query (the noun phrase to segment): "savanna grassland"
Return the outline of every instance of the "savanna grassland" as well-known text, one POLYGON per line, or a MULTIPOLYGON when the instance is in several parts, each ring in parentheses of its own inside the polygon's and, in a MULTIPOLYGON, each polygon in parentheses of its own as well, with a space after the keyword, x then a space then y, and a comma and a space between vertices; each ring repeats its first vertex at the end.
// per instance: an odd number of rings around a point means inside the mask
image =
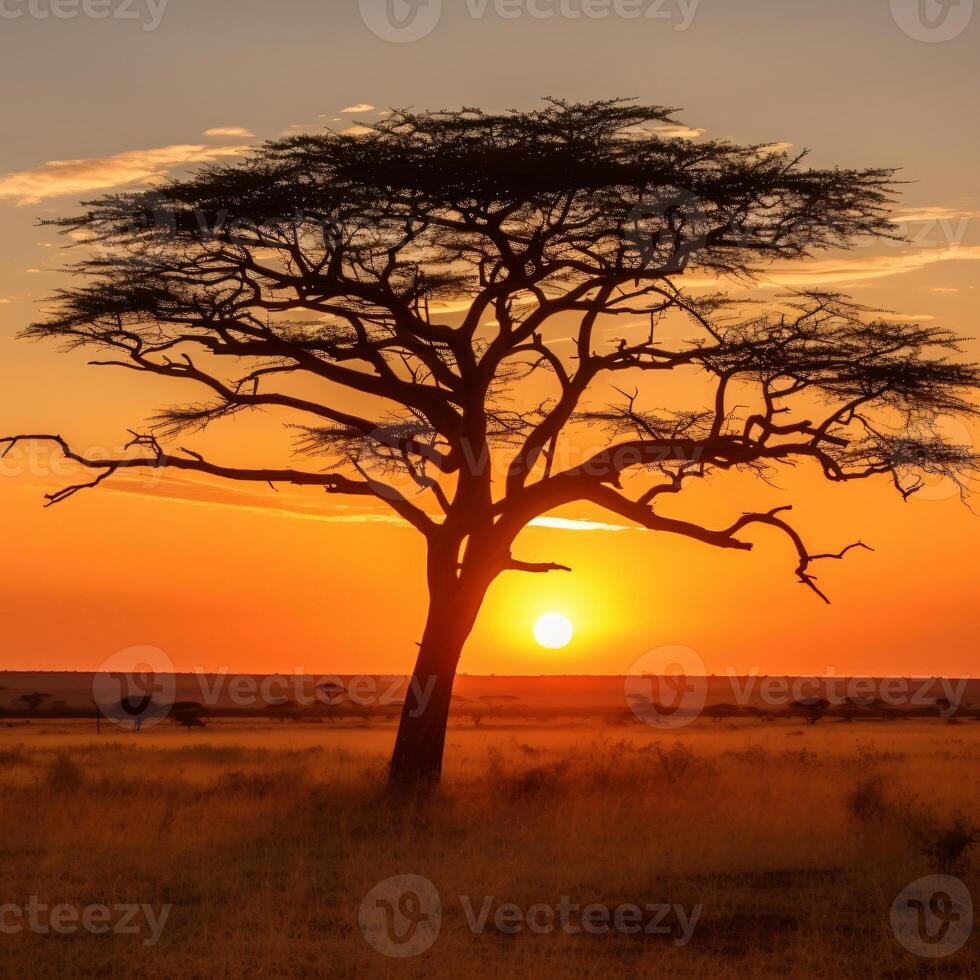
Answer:
POLYGON ((977 856, 951 842, 959 824, 980 817, 980 723, 935 719, 853 725, 827 721, 819 725, 699 722, 675 733, 621 725, 451 727, 443 788, 427 803, 387 799, 382 790, 392 727, 214 722, 204 731, 184 731, 165 723, 137 735, 113 728, 97 737, 89 723, 55 721, 0 727, 0 901, 25 905, 33 895, 48 904, 137 903, 173 906, 157 943, 147 947, 144 934, 0 934, 0 975, 15 977, 575 977, 861 977, 980 976, 978 939, 945 961, 921 959, 901 948, 888 924, 895 894, 919 876, 950 869, 980 895, 977 856), (688 946, 658 936, 470 932, 459 896, 467 896, 478 909, 486 895, 526 908, 539 903, 673 903, 705 907, 688 946), (373 885, 395 874, 422 874, 438 887, 444 912, 441 933, 430 951, 412 959, 392 960, 370 947, 358 927, 358 905, 373 885))

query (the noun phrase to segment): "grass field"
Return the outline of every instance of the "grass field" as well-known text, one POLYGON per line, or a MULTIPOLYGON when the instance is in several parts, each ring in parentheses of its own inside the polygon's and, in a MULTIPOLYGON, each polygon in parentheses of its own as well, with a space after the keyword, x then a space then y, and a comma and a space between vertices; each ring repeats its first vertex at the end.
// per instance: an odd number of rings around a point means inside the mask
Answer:
MULTIPOLYGON (((392 727, 218 723, 191 733, 163 724, 137 735, 114 728, 98 737, 88 722, 46 722, 0 727, 0 903, 86 906, 134 904, 171 907, 154 944, 147 923, 139 933, 5 929, 0 936, 0 975, 15 977, 672 977, 980 977, 977 935, 958 953, 940 961, 917 957, 900 946, 889 925, 891 903, 908 882, 946 868, 980 896, 977 857, 952 842, 959 819, 980 818, 980 723, 936 720, 893 723, 799 725, 701 722, 670 734, 635 726, 451 727, 444 783, 437 797, 421 805, 388 800, 382 790, 392 727), (557 906, 564 895, 576 904, 704 906, 688 945, 677 946, 678 935, 542 933, 471 932, 461 895, 478 910, 483 902, 557 906), (392 959, 371 947, 357 925, 360 901, 380 881, 403 873, 426 877, 442 898, 442 928, 430 950, 414 958, 392 959)), ((25 921, 8 912, 7 926, 25 921)))

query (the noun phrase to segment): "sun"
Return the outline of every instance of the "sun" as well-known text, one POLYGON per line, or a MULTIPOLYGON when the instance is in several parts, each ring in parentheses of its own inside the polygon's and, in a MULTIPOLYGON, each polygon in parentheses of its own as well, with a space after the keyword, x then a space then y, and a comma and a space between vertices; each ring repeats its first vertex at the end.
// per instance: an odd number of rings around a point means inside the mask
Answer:
POLYGON ((572 622, 563 614, 552 612, 541 615, 534 624, 533 633, 535 639, 539 645, 547 649, 560 649, 566 647, 570 642, 574 634, 574 628, 572 622))

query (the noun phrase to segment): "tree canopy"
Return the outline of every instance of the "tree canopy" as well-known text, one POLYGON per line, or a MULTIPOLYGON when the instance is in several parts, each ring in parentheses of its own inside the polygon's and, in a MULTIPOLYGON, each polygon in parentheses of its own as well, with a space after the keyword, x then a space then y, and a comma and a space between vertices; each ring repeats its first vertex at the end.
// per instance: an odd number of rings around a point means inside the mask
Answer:
POLYGON ((946 445, 933 426, 941 414, 972 412, 976 368, 949 361, 957 339, 948 331, 874 317, 838 295, 802 294, 779 310, 732 318, 724 296, 687 296, 675 282, 689 272, 746 277, 766 262, 852 244, 858 236, 893 236, 888 214, 895 187, 893 170, 816 170, 770 147, 668 138, 671 110, 619 101, 573 104, 553 100, 535 112, 396 112, 361 135, 327 133, 272 140, 239 165, 209 168, 156 190, 107 196, 54 223, 100 249, 74 268, 90 281, 58 293, 59 310, 25 334, 108 351, 112 359, 97 361, 202 384, 209 400, 166 408, 134 443, 144 452, 103 465, 101 475, 132 465, 162 464, 232 477, 314 484, 330 492, 378 496, 428 536, 437 530, 429 510, 384 478, 397 469, 432 496, 436 512, 460 507, 486 525, 514 526, 573 499, 588 499, 644 526, 690 534, 714 544, 740 547, 736 534, 751 520, 784 526, 777 514, 747 516, 718 532, 657 516, 658 498, 717 468, 768 466, 807 457, 835 481, 889 473, 905 495, 917 490, 914 470, 960 472, 976 464, 967 447, 946 445), (232 414, 269 405, 297 412, 297 449, 330 461, 330 471, 240 470, 165 451, 159 442, 232 414), (603 377, 695 366, 716 380, 714 404, 666 415, 642 406, 639 390, 616 406, 586 407, 587 389, 603 377), (585 421, 606 427, 610 446, 568 472, 552 472, 547 462, 565 426, 585 421), (552 372, 556 395, 513 408, 514 382, 538 369, 552 372), (702 335, 676 348, 657 340, 656 321, 673 311, 689 318, 702 335), (563 313, 579 317, 578 333, 563 351, 541 335, 546 323, 563 313), (663 478, 634 501, 618 492, 625 469, 654 470, 663 478), (494 499, 488 456, 500 443, 513 447, 502 498, 494 499), (738 382, 756 386, 757 410, 736 419, 725 393, 738 382), (651 317, 651 330, 636 341, 608 333, 609 318, 651 317), (794 419, 789 402, 806 394, 828 406, 819 421, 794 419), (317 400, 300 397, 288 384, 297 375, 309 375, 333 393, 317 400), (374 400, 371 411, 356 409, 348 392, 374 400), (531 480, 543 458, 545 479, 531 480))

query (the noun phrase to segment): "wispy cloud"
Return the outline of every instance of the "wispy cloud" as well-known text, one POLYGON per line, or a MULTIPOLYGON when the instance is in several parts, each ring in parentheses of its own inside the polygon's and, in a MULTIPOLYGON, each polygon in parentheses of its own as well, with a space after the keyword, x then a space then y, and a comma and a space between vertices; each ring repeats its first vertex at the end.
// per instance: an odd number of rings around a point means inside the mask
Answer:
POLYGON ((576 531, 602 531, 617 532, 635 529, 629 526, 585 520, 581 520, 547 516, 534 518, 528 526, 576 531))
POLYGON ((658 136, 662 138, 672 139, 676 138, 691 139, 695 139, 705 134, 706 130, 699 128, 692 128, 682 124, 664 124, 659 126, 653 127, 653 132, 658 136))
MULTIPOLYGON (((396 515, 385 511, 372 511, 332 502, 325 507, 320 498, 284 487, 281 493, 265 492, 255 486, 244 484, 220 483, 198 478, 189 478, 174 474, 151 473, 140 475, 135 472, 118 476, 101 491, 149 497, 173 503, 221 508, 266 515, 336 524, 383 524, 408 527, 408 523, 396 515)), ((554 516, 534 518, 529 527, 577 532, 618 532, 637 529, 630 526, 580 519, 573 519, 554 516)))
POLYGON ((777 142, 760 147, 759 153, 764 156, 774 155, 786 152, 793 148, 794 144, 790 142, 777 142))
POLYGON ((341 114, 347 114, 362 113, 374 111, 375 107, 372 105, 365 103, 361 103, 346 107, 340 110, 341 114))
POLYGON ((764 280, 771 285, 804 288, 816 288, 826 285, 851 285, 921 270, 935 264, 953 261, 980 261, 980 246, 957 246, 858 258, 847 256, 841 258, 789 264, 774 268, 765 275, 764 280))
POLYGON ((980 215, 980 210, 942 207, 913 207, 896 210, 895 217, 899 222, 938 222, 977 219, 980 215))
POLYGON ((209 499, 162 488, 149 489, 119 484, 106 488, 105 492, 152 497, 156 500, 183 505, 218 508, 225 510, 242 511, 259 515, 337 524, 368 524, 375 523, 409 527, 409 523, 393 514, 365 512, 353 513, 326 513, 283 505, 276 502, 264 503, 249 503, 240 501, 209 499))
POLYGON ((13 201, 19 206, 34 204, 45 199, 85 193, 147 182, 163 177, 170 169, 193 163, 213 162, 223 157, 240 155, 249 151, 247 146, 208 147, 194 144, 180 144, 148 149, 126 151, 102 157, 49 161, 36 168, 0 176, 0 201, 13 201))
POLYGON ((934 321, 936 317, 930 314, 914 313, 905 314, 897 312, 886 312, 876 312, 875 317, 880 320, 901 323, 907 323, 934 321))
POLYGON ((237 137, 246 138, 253 137, 256 135, 249 130, 241 127, 217 127, 206 130, 203 135, 209 137, 237 137))

